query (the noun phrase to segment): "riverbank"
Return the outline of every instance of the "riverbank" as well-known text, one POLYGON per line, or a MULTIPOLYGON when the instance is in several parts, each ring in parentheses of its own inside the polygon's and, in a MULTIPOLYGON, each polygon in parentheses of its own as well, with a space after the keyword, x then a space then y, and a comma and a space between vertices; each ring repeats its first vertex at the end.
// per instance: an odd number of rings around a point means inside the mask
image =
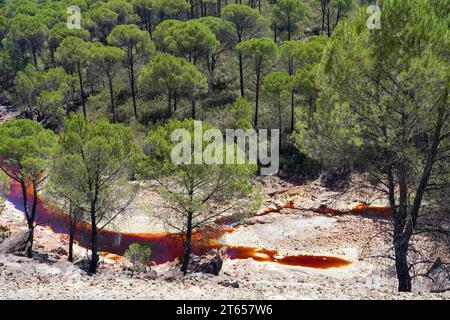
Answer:
MULTIPOLYGON (((67 236, 53 232, 50 228, 37 226, 35 248, 38 253, 34 259, 9 255, 0 255, 0 297, 6 299, 22 298, 35 299, 450 299, 450 292, 430 293, 428 283, 417 282, 413 293, 399 295, 396 291, 396 281, 391 263, 386 259, 372 259, 368 257, 382 254, 389 248, 390 239, 381 232, 389 226, 389 220, 350 214, 335 216, 322 214, 310 210, 284 209, 244 220, 235 229, 218 240, 222 245, 249 246, 266 250, 276 250, 278 255, 314 254, 338 257, 351 261, 350 265, 339 268, 321 269, 284 265, 276 263, 256 261, 252 259, 225 259, 219 276, 196 273, 181 277, 173 268, 172 262, 152 266, 153 271, 138 278, 131 278, 126 260, 116 256, 103 254, 98 275, 89 276, 78 267, 66 261, 67 236)), ((264 207, 275 206, 290 201, 303 208, 324 205, 338 209, 352 209, 356 203, 379 197, 366 191, 360 198, 354 189, 343 192, 325 190, 317 183, 295 186, 276 180, 265 181, 263 190, 265 194, 264 207)), ((0 219, 0 224, 7 225, 14 231, 26 228, 22 214, 8 201, 0 219)), ((84 258, 88 253, 86 249, 76 246, 77 257, 84 258)), ((427 245, 428 238, 416 239, 417 245, 427 245)), ((382 200, 377 200, 376 204, 382 204, 382 200)))

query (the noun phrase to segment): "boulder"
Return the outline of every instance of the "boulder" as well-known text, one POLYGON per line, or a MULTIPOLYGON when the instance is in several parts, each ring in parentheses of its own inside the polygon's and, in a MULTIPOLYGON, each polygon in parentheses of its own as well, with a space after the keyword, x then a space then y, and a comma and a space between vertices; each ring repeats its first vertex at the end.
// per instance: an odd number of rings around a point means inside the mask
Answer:
POLYGON ((27 231, 22 231, 14 235, 12 235, 3 241, 0 245, 0 254, 7 254, 22 253, 27 249, 29 236, 30 232, 29 230, 25 230, 27 231))
POLYGON ((147 271, 144 275, 143 278, 147 280, 156 280, 158 276, 157 272, 153 270, 151 270, 147 271))
POLYGON ((183 273, 178 269, 180 268, 171 268, 162 274, 162 279, 166 281, 181 281, 183 277, 183 273))
POLYGON ((68 252, 62 247, 57 247, 59 248, 52 249, 50 252, 57 255, 62 256, 67 256, 68 254, 68 252))
POLYGON ((222 270, 223 261, 225 254, 225 249, 217 250, 215 249, 204 255, 200 257, 195 256, 191 258, 191 263, 190 269, 194 272, 198 272, 208 274, 219 275, 221 268, 222 270))

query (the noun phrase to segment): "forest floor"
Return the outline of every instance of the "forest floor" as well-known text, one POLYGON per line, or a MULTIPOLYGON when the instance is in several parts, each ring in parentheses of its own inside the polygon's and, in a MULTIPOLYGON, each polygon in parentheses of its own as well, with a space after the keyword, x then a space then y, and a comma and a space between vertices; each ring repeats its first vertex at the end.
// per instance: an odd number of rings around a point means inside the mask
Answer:
MULTIPOLYGON (((67 236, 55 233, 49 228, 38 226, 36 230, 36 256, 32 259, 11 255, 0 255, 0 299, 319 299, 450 299, 450 292, 430 293, 430 283, 425 280, 415 280, 414 293, 396 293, 396 280, 392 262, 388 259, 374 258, 389 253, 390 239, 386 232, 390 227, 390 222, 375 215, 344 214, 340 215, 326 214, 312 211, 319 206, 347 211, 362 202, 382 206, 387 205, 382 196, 363 188, 345 188, 340 191, 327 190, 318 181, 301 185, 295 185, 273 177, 263 180, 264 203, 259 215, 243 220, 235 229, 217 241, 224 245, 235 245, 277 250, 279 255, 305 254, 335 256, 351 261, 350 265, 338 268, 322 269, 283 265, 272 262, 258 262, 251 259, 225 259, 219 276, 195 273, 183 277, 173 269, 174 262, 152 266, 152 271, 132 278, 127 270, 128 261, 113 255, 103 254, 98 274, 90 277, 76 265, 66 261, 67 236), (282 208, 287 203, 292 203, 303 210, 282 208)), ((6 225, 14 232, 26 228, 22 214, 11 203, 7 202, 0 218, 0 225, 6 225)), ((136 227, 149 219, 142 211, 116 225, 122 230, 130 231, 151 232, 148 228, 140 230, 136 227)), ((425 237, 414 239, 417 248, 428 248, 432 246, 431 240, 425 237)), ((448 248, 432 250, 434 260, 437 256, 448 260, 448 248)), ((152 202, 151 195, 144 192, 137 199, 136 207, 143 202, 152 202)), ((76 254, 80 257, 86 256, 87 250, 76 245, 76 254)), ((155 233, 156 224, 151 229, 155 233)))

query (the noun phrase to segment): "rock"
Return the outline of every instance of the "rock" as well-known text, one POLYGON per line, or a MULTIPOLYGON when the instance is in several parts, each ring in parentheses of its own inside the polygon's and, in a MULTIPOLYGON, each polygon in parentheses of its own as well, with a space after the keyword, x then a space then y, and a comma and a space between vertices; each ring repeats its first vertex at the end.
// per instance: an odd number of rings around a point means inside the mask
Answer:
POLYGON ((33 256, 33 260, 34 260, 40 263, 50 263, 49 257, 48 254, 44 253, 38 253, 33 256))
POLYGON ((225 287, 238 288, 239 288, 240 284, 239 285, 239 281, 222 281, 220 282, 219 283, 219 284, 225 287))
POLYGON ((25 251, 27 247, 30 230, 25 230, 27 231, 22 231, 14 235, 12 235, 3 241, 0 245, 0 254, 5 254, 9 253, 12 254, 17 253, 21 253, 25 251))
POLYGON ((195 256, 191 258, 191 263, 190 269, 194 272, 199 272, 207 274, 219 275, 221 269, 223 264, 223 258, 225 254, 225 250, 216 250, 214 249, 204 256, 198 257, 195 256))
POLYGON ((168 281, 172 281, 181 280, 183 277, 183 273, 177 268, 172 268, 168 270, 162 275, 163 280, 168 281))
POLYGON ((67 251, 62 247, 58 247, 58 248, 53 249, 49 252, 56 254, 57 255, 64 256, 68 255, 67 251))
POLYGON ((156 272, 157 271, 151 270, 147 272, 144 275, 144 279, 149 280, 156 280, 158 276, 156 272))

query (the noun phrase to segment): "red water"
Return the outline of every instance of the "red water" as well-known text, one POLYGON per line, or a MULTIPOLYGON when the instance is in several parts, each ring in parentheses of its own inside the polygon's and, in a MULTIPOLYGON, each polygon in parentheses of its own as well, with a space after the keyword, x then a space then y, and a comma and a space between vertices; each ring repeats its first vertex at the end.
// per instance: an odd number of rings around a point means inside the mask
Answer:
MULTIPOLYGON (((122 233, 104 229, 99 232, 99 251, 108 252, 119 255, 123 255, 130 244, 135 243, 148 244, 152 249, 151 260, 157 263, 162 263, 182 257, 182 243, 178 234, 164 233, 122 233)), ((227 255, 232 259, 243 259, 252 258, 256 261, 277 263, 292 266, 300 266, 324 269, 349 265, 349 261, 335 257, 300 255, 278 257, 278 251, 239 246, 227 246, 227 255)), ((194 242, 193 253, 200 255, 205 253, 212 249, 224 247, 216 241, 226 233, 234 231, 232 227, 225 225, 231 222, 225 219, 216 221, 216 225, 200 231, 193 235, 194 242)), ((59 208, 52 206, 44 206, 42 201, 38 199, 36 221, 39 225, 48 226, 56 233, 69 234, 68 217, 60 212, 59 208)), ((82 247, 90 248, 90 225, 86 223, 77 223, 75 239, 82 247)), ((12 181, 8 198, 18 209, 23 211, 22 198, 20 186, 12 181)), ((30 204, 32 199, 32 193, 29 192, 30 204)))
POLYGON ((355 206, 353 209, 345 211, 346 210, 339 210, 330 208, 325 205, 322 205, 317 208, 310 209, 297 207, 292 200, 282 205, 278 205, 265 209, 260 215, 265 215, 273 212, 278 213, 284 209, 291 209, 303 211, 312 211, 316 213, 336 216, 348 214, 358 215, 377 218, 387 219, 391 218, 392 214, 392 210, 388 207, 367 205, 368 204, 361 203, 355 206))

